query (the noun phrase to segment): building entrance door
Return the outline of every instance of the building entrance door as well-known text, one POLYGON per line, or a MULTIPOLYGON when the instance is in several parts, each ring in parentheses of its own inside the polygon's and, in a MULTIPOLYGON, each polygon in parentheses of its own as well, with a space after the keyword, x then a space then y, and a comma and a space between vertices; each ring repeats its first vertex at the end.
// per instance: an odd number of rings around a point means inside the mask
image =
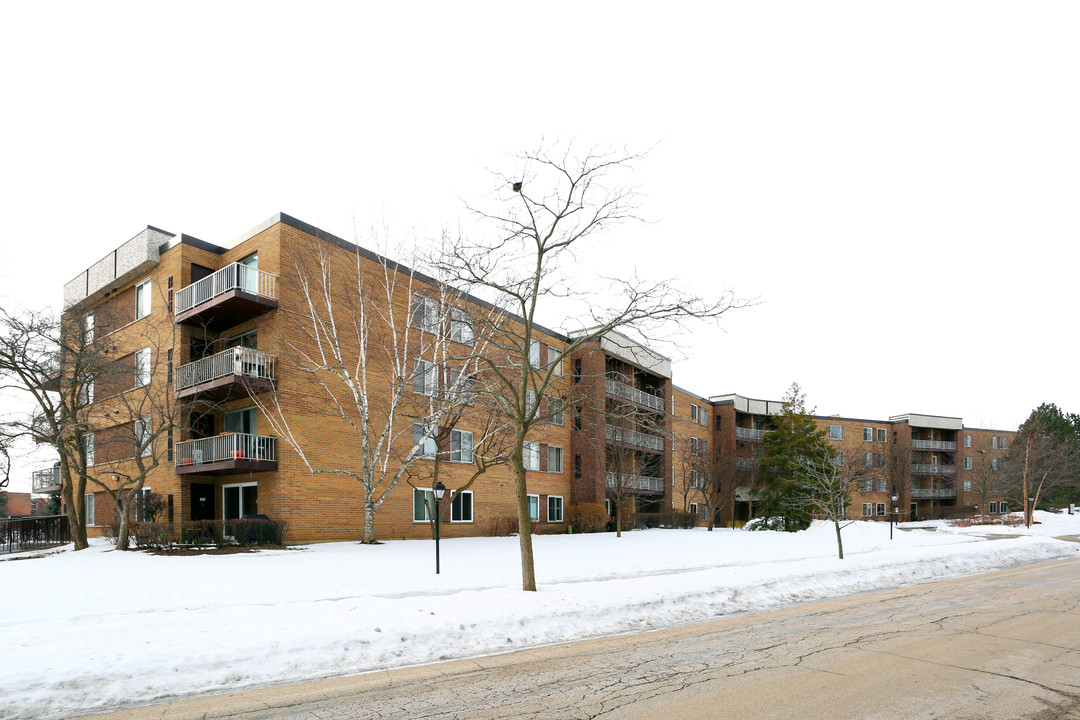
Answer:
POLYGON ((190 487, 191 493, 191 521, 210 520, 215 520, 215 486, 211 484, 192 483, 190 487))

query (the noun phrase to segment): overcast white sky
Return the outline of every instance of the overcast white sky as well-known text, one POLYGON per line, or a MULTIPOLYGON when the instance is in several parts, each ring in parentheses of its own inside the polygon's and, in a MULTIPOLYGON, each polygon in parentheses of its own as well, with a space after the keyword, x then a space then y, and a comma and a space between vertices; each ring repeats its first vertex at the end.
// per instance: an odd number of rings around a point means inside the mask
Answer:
POLYGON ((377 10, 346 3, 7 3, 0 7, 0 64, 5 68, 0 123, 0 202, 4 208, 0 284, 3 303, 58 304, 63 283, 149 224, 224 245, 280 210, 350 240, 355 227, 388 220, 397 239, 422 242, 464 221, 463 200, 477 200, 490 188, 489 171, 509 168, 507 154, 553 139, 654 150, 635 172, 651 222, 598 237, 596 257, 611 253, 649 277, 675 277, 703 295, 727 288, 762 302, 682 338, 674 382, 691 392, 777 399, 797 379, 819 413, 878 419, 905 412, 957 415, 973 426, 1013 428, 1041 401, 1080 411, 1074 332, 1080 153, 1080 6, 1073 2, 938 2, 542 3, 381 3, 377 10))

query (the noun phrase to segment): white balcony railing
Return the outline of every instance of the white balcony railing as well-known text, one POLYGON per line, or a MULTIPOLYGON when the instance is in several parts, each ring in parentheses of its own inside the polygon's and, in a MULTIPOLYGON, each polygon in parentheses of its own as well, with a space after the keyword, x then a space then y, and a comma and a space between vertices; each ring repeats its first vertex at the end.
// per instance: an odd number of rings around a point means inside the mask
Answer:
POLYGON ((762 440, 767 431, 763 429, 756 429, 740 427, 736 427, 735 430, 736 437, 741 439, 762 440))
POLYGON ((607 440, 657 451, 663 452, 665 447, 664 439, 659 437, 632 430, 619 428, 608 424, 605 428, 605 436, 607 440))
POLYGON ((61 468, 58 466, 32 472, 32 491, 36 492, 44 488, 58 486, 61 484, 61 468))
POLYGON ((939 475, 954 475, 957 471, 957 467, 953 465, 916 464, 912 464, 911 471, 914 474, 939 475))
POLYGON ((180 314, 231 290, 239 290, 267 298, 276 299, 276 276, 266 272, 238 263, 233 263, 190 285, 183 288, 177 292, 175 302, 175 313, 180 314))
POLYGON ((618 475, 610 471, 606 475, 606 485, 610 488, 616 488, 620 487, 626 489, 659 492, 664 492, 664 479, 659 477, 642 476, 627 474, 618 475))
POLYGON ((607 377, 605 381, 607 393, 613 395, 627 399, 655 410, 664 411, 664 401, 661 397, 642 391, 627 384, 607 377))
POLYGON ((911 447, 913 450, 936 451, 947 451, 951 452, 957 449, 956 442, 946 441, 922 440, 911 440, 911 447))
POLYGON ((276 461, 276 438, 242 433, 226 433, 213 437, 177 442, 174 449, 176 466, 189 466, 237 460, 250 461, 276 461))
POLYGON ((254 349, 236 347, 179 367, 176 372, 176 390, 180 391, 230 375, 236 375, 260 379, 275 380, 275 357, 254 349))
POLYGON ((742 470, 753 470, 757 468, 761 462, 756 458, 736 458, 735 464, 737 469, 742 470))
POLYGON ((955 498, 957 493, 955 488, 913 488, 911 491, 911 497, 913 500, 924 499, 948 499, 955 498))

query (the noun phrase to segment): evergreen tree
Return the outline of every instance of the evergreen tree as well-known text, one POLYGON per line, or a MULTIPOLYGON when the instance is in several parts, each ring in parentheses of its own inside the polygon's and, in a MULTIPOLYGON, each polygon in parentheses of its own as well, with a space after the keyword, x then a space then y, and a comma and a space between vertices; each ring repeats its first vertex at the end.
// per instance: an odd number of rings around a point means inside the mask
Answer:
POLYGON ((797 383, 793 383, 782 401, 782 413, 771 416, 772 429, 763 437, 764 455, 761 460, 758 491, 759 513, 766 518, 783 518, 778 521, 767 522, 770 527, 793 532, 807 527, 810 522, 812 509, 805 501, 808 489, 812 487, 812 479, 807 477, 806 467, 813 467, 832 460, 835 454, 828 444, 827 431, 819 429, 813 417, 813 409, 807 410, 805 396, 797 383))

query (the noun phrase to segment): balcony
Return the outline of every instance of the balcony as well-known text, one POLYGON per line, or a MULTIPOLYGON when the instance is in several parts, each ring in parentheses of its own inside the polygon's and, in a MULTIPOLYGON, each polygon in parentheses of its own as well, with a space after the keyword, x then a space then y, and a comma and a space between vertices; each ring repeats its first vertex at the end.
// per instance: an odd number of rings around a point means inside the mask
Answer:
POLYGON ((912 464, 911 469, 911 474, 924 475, 955 475, 957 471, 957 465, 912 464))
POLYGON ((944 441, 922 440, 911 440, 911 446, 912 450, 930 451, 940 451, 955 452, 957 448, 956 442, 944 441))
POLYGON ((45 494, 59 492, 61 487, 61 468, 58 466, 32 472, 32 493, 41 494, 45 494))
POLYGON ((664 493, 664 479, 659 477, 642 476, 626 474, 617 475, 609 471, 606 475, 606 486, 609 488, 618 488, 648 492, 664 493))
POLYGON ((911 488, 911 500, 954 499, 958 496, 955 488, 911 488))
POLYGON ((606 391, 608 394, 623 398, 635 403, 660 412, 664 412, 664 402, 663 398, 643 391, 635 388, 625 383, 609 378, 605 378, 606 391))
POLYGON ((665 442, 663 438, 627 429, 618 428, 608 424, 605 428, 605 437, 608 442, 625 444, 661 453, 665 450, 665 442))
POLYGON ((768 431, 764 429, 756 429, 740 427, 735 427, 735 434, 737 439, 759 441, 763 440, 764 436, 768 431))
POLYGON ((239 324, 278 307, 276 288, 277 276, 239 263, 233 263, 178 291, 175 298, 175 322, 215 330, 220 330, 239 324))
POLYGON ((741 457, 735 459, 735 465, 737 470, 751 471, 756 469, 759 467, 760 461, 756 458, 745 458, 741 457))
POLYGON ((187 399, 195 396, 211 402, 221 402, 253 392, 261 392, 273 387, 275 380, 275 357, 254 349, 236 347, 179 367, 176 371, 175 390, 177 399, 187 399))
POLYGON ((276 451, 276 438, 242 433, 225 433, 217 436, 180 442, 174 446, 175 468, 177 474, 192 474, 223 475, 277 470, 276 451))

